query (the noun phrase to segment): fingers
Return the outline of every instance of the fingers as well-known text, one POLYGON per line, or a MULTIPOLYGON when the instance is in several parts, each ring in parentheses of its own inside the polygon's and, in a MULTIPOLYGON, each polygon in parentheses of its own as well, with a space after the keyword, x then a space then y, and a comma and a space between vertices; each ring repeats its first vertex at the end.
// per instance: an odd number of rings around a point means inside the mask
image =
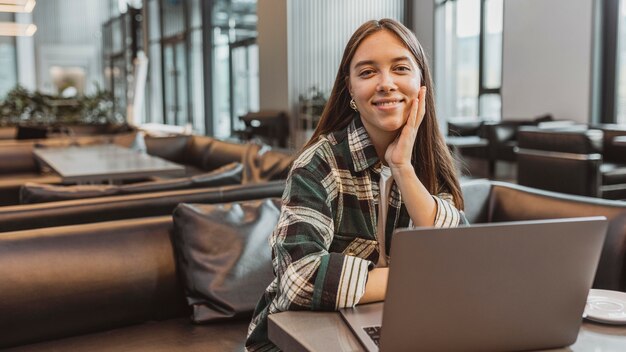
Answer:
POLYGON ((426 109, 426 96, 427 88, 423 85, 420 89, 418 96, 418 103, 417 110, 415 114, 416 115, 414 128, 417 128, 423 119, 426 109))
POLYGON ((409 126, 413 128, 417 127, 418 116, 419 106, 421 100, 417 98, 416 98, 412 100, 412 101, 408 124, 409 126))

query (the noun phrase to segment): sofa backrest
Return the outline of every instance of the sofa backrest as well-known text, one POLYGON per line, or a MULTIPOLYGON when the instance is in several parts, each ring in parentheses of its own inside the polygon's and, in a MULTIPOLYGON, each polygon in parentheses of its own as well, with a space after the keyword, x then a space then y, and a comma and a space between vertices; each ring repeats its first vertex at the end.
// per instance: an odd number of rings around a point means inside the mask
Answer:
MULTIPOLYGON (((590 216, 605 216, 609 221, 607 236, 598 267, 594 284, 594 288, 599 288, 626 291, 626 203, 622 202, 563 194, 508 183, 485 180, 475 180, 461 183, 465 204, 465 214, 470 223, 483 223, 590 216)), ((567 249, 567 243, 562 244, 567 249)))
POLYGON ((24 173, 35 173, 39 171, 39 169, 33 153, 33 143, 12 143, 8 145, 4 145, 0 144, 0 175, 6 175, 24 173))
POLYGON ((626 136, 626 128, 624 125, 604 124, 602 125, 596 126, 603 131, 603 161, 608 162, 626 164, 626 146, 619 146, 614 144, 613 139, 618 136, 626 136))
POLYGON ((602 161, 602 131, 576 127, 570 129, 552 130, 542 130, 535 128, 527 127, 520 130, 518 134, 519 148, 517 152, 518 170, 518 183, 525 186, 565 193, 597 197, 601 196, 600 191, 601 179, 600 168, 602 161))
POLYGON ((241 162, 242 160, 251 147, 258 151, 259 145, 248 143, 242 144, 223 141, 215 139, 207 147, 204 154, 203 165, 203 169, 210 170, 234 162, 241 162))
POLYGON ((45 203, 0 207, 0 232, 67 225, 156 216, 171 214, 175 207, 180 203, 215 203, 274 197, 281 197, 285 186, 284 181, 274 181, 268 183, 192 189, 104 197, 62 201, 45 203))
POLYGON ((518 144, 519 148, 558 152, 584 154, 600 153, 602 151, 603 135, 602 131, 591 129, 561 129, 557 130, 541 129, 534 127, 521 127, 518 133, 518 144))
POLYGON ((491 192, 492 183, 486 179, 465 181, 461 183, 461 190, 465 205, 464 211, 467 219, 470 224, 483 223, 489 222, 489 203, 491 192))
MULTIPOLYGON (((599 288, 626 291, 626 270, 625 266, 626 254, 626 203, 617 201, 569 195, 541 190, 500 182, 492 182, 492 189, 489 202, 488 222, 516 221, 542 219, 593 216, 605 216, 609 221, 607 236, 596 275, 594 287, 599 288)), ((563 243, 565 249, 568 243, 563 243)))
POLYGON ((17 131, 17 127, 13 126, 7 126, 3 127, 0 127, 0 140, 12 140, 15 138, 17 131))
POLYGON ((238 162, 244 165, 244 183, 261 182, 286 178, 293 159, 292 153, 285 150, 272 149, 268 146, 251 143, 238 143, 219 140, 211 137, 199 136, 174 136, 170 137, 145 137, 148 154, 160 157, 173 162, 194 167, 206 171, 211 171, 234 162, 238 162))
POLYGON ((157 137, 146 137, 144 139, 148 154, 162 158, 180 164, 184 164, 185 158, 185 154, 187 151, 187 147, 193 137, 194 136, 179 135, 181 136, 157 137))
POLYGON ((0 238, 0 348, 112 329, 117 327, 149 321, 187 316, 189 312, 184 297, 184 293, 176 275, 174 252, 170 239, 172 226, 172 216, 130 220, 3 233, 0 238))

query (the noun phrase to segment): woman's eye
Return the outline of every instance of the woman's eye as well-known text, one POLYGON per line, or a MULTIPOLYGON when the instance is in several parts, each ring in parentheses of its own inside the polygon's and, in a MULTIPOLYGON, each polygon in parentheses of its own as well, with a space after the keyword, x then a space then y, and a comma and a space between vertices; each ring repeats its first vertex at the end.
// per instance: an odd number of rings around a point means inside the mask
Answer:
POLYGON ((406 66, 399 66, 395 68, 397 69, 395 70, 402 71, 410 71, 410 68, 406 66))
POLYGON ((374 73, 374 71, 372 70, 364 70, 359 73, 359 76, 362 77, 368 76, 374 73))

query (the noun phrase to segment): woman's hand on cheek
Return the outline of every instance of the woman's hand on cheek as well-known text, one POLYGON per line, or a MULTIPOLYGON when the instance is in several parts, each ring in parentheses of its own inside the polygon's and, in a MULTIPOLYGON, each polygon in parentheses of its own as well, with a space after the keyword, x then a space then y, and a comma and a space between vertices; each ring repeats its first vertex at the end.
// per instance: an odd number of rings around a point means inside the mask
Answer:
POLYGON ((426 87, 421 87, 419 91, 418 98, 412 100, 408 118, 406 123, 398 136, 388 147, 385 153, 385 159, 387 163, 392 170, 397 169, 408 168, 413 169, 411 162, 411 158, 418 129, 425 115, 425 105, 426 87))

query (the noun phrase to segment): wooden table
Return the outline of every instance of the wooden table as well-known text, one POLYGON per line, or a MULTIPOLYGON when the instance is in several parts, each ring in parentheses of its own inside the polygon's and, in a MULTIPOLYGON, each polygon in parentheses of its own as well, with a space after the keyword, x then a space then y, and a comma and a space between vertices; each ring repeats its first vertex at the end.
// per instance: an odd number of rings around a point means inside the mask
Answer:
POLYGON ((616 136, 618 137, 614 137, 613 142, 614 145, 619 146, 626 147, 626 136, 616 136))
MULTIPOLYGON (((339 313, 333 312, 290 311, 269 315, 269 337, 271 341, 284 351, 318 351, 322 352, 337 351, 365 351, 359 341, 344 322, 339 313)), ((609 352, 626 351, 626 327, 605 325, 588 322, 583 322, 576 343, 566 348, 549 350, 555 352, 567 351, 578 352, 609 352)))
POLYGON ((91 146, 77 146, 57 148, 49 148, 35 149, 34 154, 36 158, 61 176, 63 183, 111 182, 128 179, 140 179, 152 176, 183 176, 186 170, 183 166, 152 156, 115 145, 107 144, 91 146))

